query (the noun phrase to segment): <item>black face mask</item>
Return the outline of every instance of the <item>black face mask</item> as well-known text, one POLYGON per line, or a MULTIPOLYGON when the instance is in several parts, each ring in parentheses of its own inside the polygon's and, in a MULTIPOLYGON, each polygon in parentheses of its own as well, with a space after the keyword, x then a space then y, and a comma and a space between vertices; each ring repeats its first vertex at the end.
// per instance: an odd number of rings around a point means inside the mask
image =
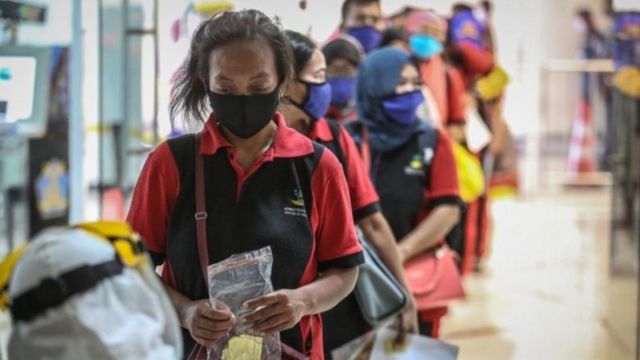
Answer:
POLYGON ((279 92, 280 86, 277 86, 271 93, 262 95, 240 95, 222 94, 211 92, 208 93, 210 104, 216 115, 218 121, 229 131, 233 134, 241 138, 246 139, 252 137, 265 127, 271 120, 277 108, 279 100, 279 92))

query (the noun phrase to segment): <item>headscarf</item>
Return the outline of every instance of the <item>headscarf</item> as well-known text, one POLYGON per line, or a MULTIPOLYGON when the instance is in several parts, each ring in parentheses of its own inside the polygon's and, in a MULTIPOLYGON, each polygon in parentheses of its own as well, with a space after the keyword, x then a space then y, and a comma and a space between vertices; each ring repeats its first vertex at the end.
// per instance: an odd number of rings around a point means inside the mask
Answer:
POLYGON ((416 116, 416 120, 412 125, 404 127, 390 120, 383 110, 383 100, 387 97, 395 94, 395 89, 400 79, 403 68, 412 59, 408 53, 399 49, 388 47, 371 52, 361 64, 358 73, 356 85, 356 105, 359 121, 368 129, 370 147, 375 152, 386 152, 397 148, 405 144, 416 134, 426 130, 427 125, 416 116))

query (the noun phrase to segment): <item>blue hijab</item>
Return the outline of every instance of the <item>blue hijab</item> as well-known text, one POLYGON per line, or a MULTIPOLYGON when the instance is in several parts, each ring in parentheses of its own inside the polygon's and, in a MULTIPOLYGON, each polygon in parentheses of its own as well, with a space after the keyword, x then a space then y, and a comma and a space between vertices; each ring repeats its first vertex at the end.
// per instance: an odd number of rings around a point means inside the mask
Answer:
POLYGON ((369 141, 372 152, 379 153, 389 151, 397 148, 405 144, 417 133, 425 131, 427 127, 426 123, 416 118, 411 126, 401 126, 390 120, 383 110, 383 100, 387 97, 395 94, 395 89, 401 77, 402 68, 412 59, 409 54, 399 49, 388 47, 371 52, 359 66, 356 83, 356 105, 359 122, 369 130, 369 141))

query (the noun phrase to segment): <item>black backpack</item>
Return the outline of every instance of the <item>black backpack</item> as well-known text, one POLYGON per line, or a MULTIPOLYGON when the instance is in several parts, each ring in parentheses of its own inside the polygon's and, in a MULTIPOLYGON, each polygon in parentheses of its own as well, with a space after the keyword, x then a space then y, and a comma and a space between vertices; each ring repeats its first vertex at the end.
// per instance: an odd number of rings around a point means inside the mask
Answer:
MULTIPOLYGON (((446 242, 450 248, 457 252, 460 256, 464 256, 465 243, 466 205, 461 200, 456 204, 460 209, 460 221, 456 224, 445 238, 446 242)), ((428 130, 420 134, 418 140, 419 148, 425 151, 429 149, 435 154, 438 143, 439 130, 431 126, 428 130)), ((363 128, 362 124, 358 122, 351 122, 345 125, 351 134, 362 134, 363 128)), ((429 163, 425 168, 425 176, 426 182, 425 186, 428 188, 430 184, 431 167, 429 163)), ((336 154, 339 160, 344 164, 344 154, 336 154)), ((339 125, 335 123, 335 131, 332 127, 332 132, 338 133, 339 129, 339 125)), ((335 140, 337 138, 334 133, 335 140)))

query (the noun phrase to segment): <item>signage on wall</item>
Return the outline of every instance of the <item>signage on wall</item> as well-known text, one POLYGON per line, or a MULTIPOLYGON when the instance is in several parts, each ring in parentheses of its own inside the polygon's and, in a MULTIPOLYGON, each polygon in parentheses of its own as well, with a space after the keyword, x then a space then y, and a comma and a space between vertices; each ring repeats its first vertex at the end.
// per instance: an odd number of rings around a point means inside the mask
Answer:
POLYGON ((67 214, 69 206, 69 179, 67 166, 65 162, 57 158, 53 158, 43 163, 41 171, 37 177, 35 183, 35 189, 36 203, 41 219, 48 220, 65 216, 67 214))

